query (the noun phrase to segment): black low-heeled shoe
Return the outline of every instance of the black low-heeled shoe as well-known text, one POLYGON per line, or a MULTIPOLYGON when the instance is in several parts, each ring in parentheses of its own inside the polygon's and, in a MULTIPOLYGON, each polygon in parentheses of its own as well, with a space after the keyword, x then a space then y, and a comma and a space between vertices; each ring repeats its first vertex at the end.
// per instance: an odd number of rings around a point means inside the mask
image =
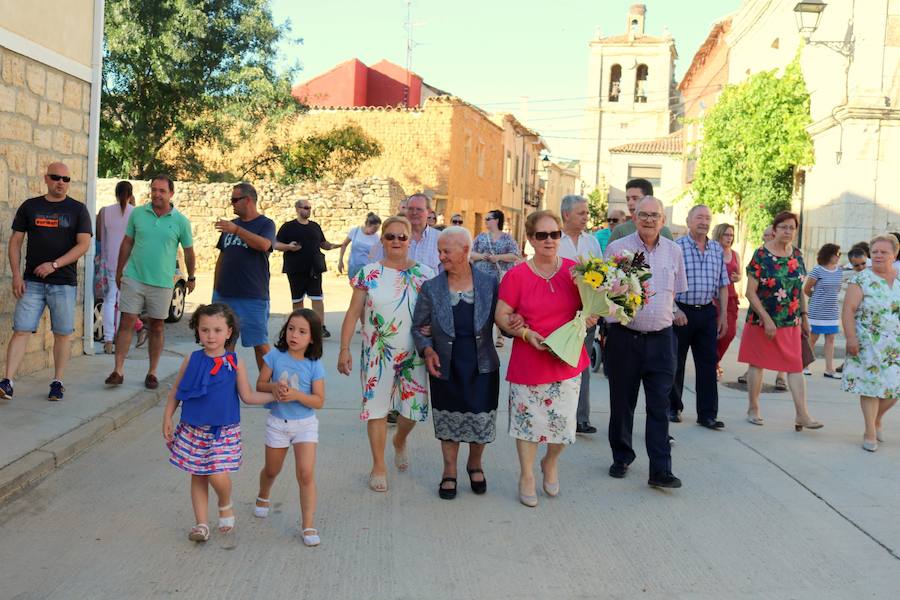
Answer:
POLYGON ((439 488, 439 497, 443 499, 450 500, 455 498, 457 493, 456 478, 450 477, 444 477, 441 481, 439 488), (454 483, 454 488, 444 488, 442 484, 449 481, 454 483))
POLYGON ((486 478, 481 481, 474 481, 471 476, 476 473, 481 473, 484 477, 484 473, 482 469, 470 469, 466 468, 470 479, 470 483, 472 491, 476 494, 485 494, 487 487, 486 478))

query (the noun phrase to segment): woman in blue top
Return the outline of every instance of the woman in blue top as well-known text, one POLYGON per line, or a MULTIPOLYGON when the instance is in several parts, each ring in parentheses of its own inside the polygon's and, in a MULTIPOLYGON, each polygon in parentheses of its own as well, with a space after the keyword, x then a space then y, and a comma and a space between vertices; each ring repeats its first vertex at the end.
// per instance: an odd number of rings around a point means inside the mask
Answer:
POLYGON ((313 526, 316 506, 316 486, 314 474, 318 434, 318 423, 314 410, 323 407, 325 396, 325 371, 320 361, 323 351, 321 320, 315 310, 299 309, 291 313, 281 330, 274 349, 265 355, 257 383, 257 391, 271 392, 277 401, 269 403, 270 412, 266 427, 265 465, 260 473, 260 485, 255 510, 256 517, 265 518, 269 513, 271 488, 282 467, 289 447, 294 449, 297 479, 300 489, 300 499, 302 538, 305 545, 314 546, 320 543, 318 532, 313 526))
MULTIPOLYGON (((808 307, 808 316, 811 329, 809 343, 813 351, 820 335, 825 335, 824 349, 826 366, 824 377, 841 380, 841 374, 836 372, 833 365, 835 337, 839 331, 840 311, 838 296, 840 292, 843 275, 838 263, 841 254, 839 245, 827 242, 819 250, 817 256, 818 265, 810 272, 804 285, 804 292, 810 299, 808 307)), ((808 367, 803 374, 810 375, 808 367)))
POLYGON ((344 265, 343 260, 347 246, 352 244, 348 266, 347 274, 351 279, 364 266, 369 263, 368 256, 373 246, 379 241, 378 230, 381 224, 381 218, 376 214, 369 211, 364 225, 351 230, 341 245, 338 267, 338 272, 342 274, 344 265))
POLYGON ((240 415, 239 399, 249 404, 264 404, 273 400, 272 394, 253 391, 248 382, 244 362, 232 352, 225 352, 226 345, 233 344, 239 334, 236 317, 227 305, 215 303, 198 307, 190 321, 196 340, 204 348, 194 352, 183 361, 165 407, 162 428, 170 453, 169 461, 177 467, 191 474, 191 495, 196 521, 188 536, 190 540, 200 542, 208 541, 210 531, 207 523, 208 487, 212 486, 218 497, 219 531, 223 535, 233 532, 235 519, 230 498, 232 487, 228 472, 239 470, 241 462, 240 415), (172 418, 180 401, 182 407, 180 423, 174 428, 172 418))

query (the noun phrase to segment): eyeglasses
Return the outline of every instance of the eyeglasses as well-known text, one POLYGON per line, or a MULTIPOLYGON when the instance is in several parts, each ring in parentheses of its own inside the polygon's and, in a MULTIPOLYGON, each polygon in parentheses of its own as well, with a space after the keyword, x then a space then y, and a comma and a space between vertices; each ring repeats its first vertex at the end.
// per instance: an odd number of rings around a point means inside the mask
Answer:
POLYGON ((456 225, 461 225, 465 222, 463 220, 455 219, 453 220, 451 220, 451 224, 456 225))
POLYGON ((552 232, 544 231, 538 231, 533 234, 534 239, 538 241, 544 241, 549 238, 555 240, 559 240, 562 234, 561 230, 551 231, 552 232))
POLYGON ((231 197, 230 199, 232 204, 233 204, 239 201, 248 197, 249 196, 240 196, 236 197, 231 197))
POLYGON ((72 180, 69 176, 65 176, 56 174, 48 174, 49 178, 54 181, 58 181, 62 180, 63 182, 68 183, 72 180))
POLYGON ((651 221, 655 222, 659 220, 663 216, 659 213, 649 213, 641 211, 637 213, 637 217, 642 220, 651 221))
POLYGON ((488 216, 483 219, 486 221, 490 221, 497 220, 497 217, 493 216, 488 216))
POLYGON ((297 208, 301 210, 311 210, 311 206, 307 206, 309 205, 305 206, 298 206, 297 208))
POLYGON ((425 212, 426 208, 415 207, 411 207, 407 206, 406 211, 407 212, 425 212))
POLYGON ((405 234, 384 233, 382 237, 385 240, 390 242, 396 240, 403 242, 407 241, 410 238, 405 234))

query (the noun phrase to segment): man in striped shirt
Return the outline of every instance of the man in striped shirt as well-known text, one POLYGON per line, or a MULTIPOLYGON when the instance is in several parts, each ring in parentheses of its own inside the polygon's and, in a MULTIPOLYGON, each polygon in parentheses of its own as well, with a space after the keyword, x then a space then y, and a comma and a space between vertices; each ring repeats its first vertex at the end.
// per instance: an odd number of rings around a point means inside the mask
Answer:
POLYGON ((713 301, 718 299, 719 306, 726 307, 729 279, 725 264, 723 247, 717 242, 707 238, 712 219, 711 209, 703 205, 696 205, 690 209, 687 219, 689 233, 675 241, 681 247, 684 258, 688 285, 687 291, 677 294, 674 319, 678 350, 676 374, 670 394, 669 421, 681 423, 681 413, 684 407, 682 400, 685 367, 688 349, 692 350, 696 374, 696 399, 697 423, 709 429, 715 430, 724 428, 724 422, 717 420, 718 398, 716 366, 717 362, 717 339, 727 331, 727 314, 725 310, 718 311, 713 301))

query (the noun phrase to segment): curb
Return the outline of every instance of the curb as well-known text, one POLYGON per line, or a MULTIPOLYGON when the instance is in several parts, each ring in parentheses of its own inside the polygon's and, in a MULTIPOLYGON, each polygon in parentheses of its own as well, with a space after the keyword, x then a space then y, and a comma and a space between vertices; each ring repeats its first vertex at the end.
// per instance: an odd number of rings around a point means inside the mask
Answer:
POLYGON ((0 505, 15 494, 27 488, 60 466, 79 455, 111 433, 155 406, 167 395, 176 375, 174 374, 160 381, 159 389, 152 391, 140 391, 122 402, 0 469, 0 505))

